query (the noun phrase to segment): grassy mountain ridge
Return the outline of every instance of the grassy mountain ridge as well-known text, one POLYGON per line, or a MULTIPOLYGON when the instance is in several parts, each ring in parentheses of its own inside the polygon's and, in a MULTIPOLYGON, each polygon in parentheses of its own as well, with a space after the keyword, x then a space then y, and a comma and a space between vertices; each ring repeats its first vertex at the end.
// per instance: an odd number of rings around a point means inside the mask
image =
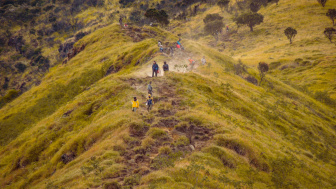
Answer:
MULTIPOLYGON (((147 187, 175 188, 186 187, 221 188, 240 187, 273 188, 285 187, 300 188, 330 187, 334 185, 335 129, 335 111, 276 79, 268 76, 268 82, 274 85, 254 86, 238 76, 234 75, 233 69, 234 61, 215 50, 193 41, 185 40, 186 53, 193 53, 197 59, 203 55, 207 56, 207 65, 198 67, 195 73, 170 73, 158 78, 136 77, 136 71, 151 64, 152 60, 163 59, 164 54, 157 52, 156 40, 149 38, 135 44, 118 25, 111 25, 89 35, 80 40, 77 45, 84 43, 87 47, 66 65, 53 68, 41 84, 4 107, 1 111, 8 115, 15 113, 10 105, 20 104, 22 108, 34 106, 32 102, 25 99, 36 93, 36 99, 44 99, 45 104, 57 103, 48 114, 40 117, 39 112, 30 114, 36 116, 35 121, 18 137, 1 149, 1 182, 5 188, 43 188, 64 187, 77 188, 115 185, 147 187), (153 82, 155 104, 153 110, 147 113, 143 104, 146 97, 146 86, 149 80, 153 82), (130 112, 130 102, 133 96, 138 96, 141 106, 139 113, 130 112), (59 91, 53 83, 63 84, 62 96, 50 96, 49 90, 59 91), (119 71, 103 77, 111 65, 122 67, 119 71), (190 142, 195 146, 195 152, 189 148, 190 142), (134 67, 137 61, 140 57, 140 64, 134 67), (149 58, 141 59, 146 54, 149 58), (64 164, 62 156, 67 159, 64 164), (323 165, 326 169, 319 169, 323 165), (73 91, 78 87, 78 92, 73 91)), ((176 40, 174 35, 155 29, 156 34, 164 33, 168 40, 176 40)), ((159 34, 157 39, 163 39, 159 34)), ((184 59, 179 64, 184 65, 184 59)))

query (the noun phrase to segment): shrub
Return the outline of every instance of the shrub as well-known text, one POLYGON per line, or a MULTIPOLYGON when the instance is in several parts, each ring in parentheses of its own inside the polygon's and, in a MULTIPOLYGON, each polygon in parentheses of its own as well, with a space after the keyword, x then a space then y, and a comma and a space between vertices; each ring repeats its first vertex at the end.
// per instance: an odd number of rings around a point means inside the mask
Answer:
POLYGON ((121 187, 119 183, 115 181, 111 181, 113 182, 104 183, 103 188, 106 189, 121 189, 121 187))
POLYGON ((141 144, 142 147, 147 150, 152 148, 153 146, 154 144, 155 146, 155 140, 151 139, 153 138, 148 137, 144 139, 141 144))
POLYGON ((140 178, 139 179, 138 175, 135 175, 127 177, 124 179, 124 185, 127 186, 134 186, 139 184, 140 178))
POLYGON ((131 135, 138 136, 143 136, 148 130, 148 125, 144 122, 140 123, 134 122, 132 122, 129 127, 129 131, 131 135))
POLYGON ((327 11, 326 15, 328 17, 332 20, 333 23, 333 27, 335 24, 335 22, 334 22, 336 18, 336 9, 328 9, 328 13, 327 11))
POLYGON ((203 20, 204 23, 206 24, 213 21, 219 20, 223 20, 223 17, 221 16, 217 13, 215 14, 207 14, 205 18, 203 20))
POLYGON ((245 80, 257 86, 258 84, 258 80, 254 77, 250 75, 246 77, 245 80))
POLYGON ((240 75, 248 71, 245 69, 248 67, 239 60, 239 63, 238 64, 234 64, 234 70, 236 75, 240 75))
POLYGON ((328 38, 331 43, 332 43, 332 40, 335 33, 336 35, 336 30, 333 28, 325 28, 324 33, 324 35, 328 38))
POLYGON ((230 2, 230 0, 219 0, 217 3, 218 6, 223 10, 223 9, 228 7, 228 5, 230 2))
POLYGON ((172 153, 172 151, 170 147, 168 146, 164 146, 159 149, 159 154, 162 155, 168 155, 172 153))
POLYGON ((214 20, 216 21, 212 21, 207 23, 206 24, 204 28, 204 31, 208 34, 213 35, 217 42, 218 40, 218 36, 220 32, 221 34, 222 29, 224 26, 224 24, 222 20, 214 20))
POLYGON ((297 31, 291 27, 289 27, 285 29, 284 32, 287 37, 290 41, 290 44, 292 44, 292 40, 293 40, 297 33, 297 31))
POLYGON ((18 96, 19 96, 20 91, 14 89, 10 89, 12 90, 9 90, 5 96, 3 96, 3 100, 6 104, 7 103, 11 101, 17 97, 18 96))
POLYGON ((328 0, 317 0, 320 5, 321 3, 322 7, 324 7, 327 1, 328 0))
POLYGON ((16 65, 15 63, 15 68, 17 68, 17 70, 21 73, 23 73, 27 67, 26 65, 21 63, 17 63, 16 65))
POLYGON ((269 67, 267 63, 261 62, 258 64, 258 68, 260 75, 260 80, 259 85, 260 85, 262 81, 265 76, 266 73, 269 69, 269 67))
POLYGON ((175 145, 179 147, 184 146, 186 146, 190 144, 190 143, 189 139, 185 136, 183 136, 185 135, 181 136, 175 141, 175 145))
POLYGON ((151 128, 148 132, 149 136, 153 138, 153 139, 157 139, 167 136, 167 132, 164 130, 157 128, 151 128))
POLYGON ((86 33, 81 31, 82 32, 78 32, 75 36, 76 41, 80 40, 82 38, 86 35, 86 33))

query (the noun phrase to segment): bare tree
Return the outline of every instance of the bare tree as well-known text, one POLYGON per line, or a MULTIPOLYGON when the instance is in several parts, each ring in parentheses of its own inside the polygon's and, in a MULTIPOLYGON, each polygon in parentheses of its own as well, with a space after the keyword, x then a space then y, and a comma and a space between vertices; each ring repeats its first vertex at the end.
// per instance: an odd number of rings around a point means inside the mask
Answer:
POLYGON ((297 33, 297 32, 294 28, 290 27, 288 27, 288 28, 284 30, 284 32, 287 37, 290 41, 290 44, 292 44, 292 40, 293 40, 297 33))

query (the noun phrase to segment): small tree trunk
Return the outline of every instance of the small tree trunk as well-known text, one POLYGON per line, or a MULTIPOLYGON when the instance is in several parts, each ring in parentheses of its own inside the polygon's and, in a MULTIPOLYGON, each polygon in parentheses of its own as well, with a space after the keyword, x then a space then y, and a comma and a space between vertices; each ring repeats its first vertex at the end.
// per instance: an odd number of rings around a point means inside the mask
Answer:
POLYGON ((292 44, 292 38, 290 38, 290 44, 292 44))
POLYGON ((253 28, 254 27, 250 26, 250 31, 253 32, 253 28))

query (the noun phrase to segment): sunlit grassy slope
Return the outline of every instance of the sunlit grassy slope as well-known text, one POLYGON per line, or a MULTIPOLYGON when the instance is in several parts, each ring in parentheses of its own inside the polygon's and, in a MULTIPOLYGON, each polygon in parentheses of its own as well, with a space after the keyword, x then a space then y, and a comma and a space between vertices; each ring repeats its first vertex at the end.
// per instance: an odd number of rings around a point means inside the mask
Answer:
POLYGON ((254 27, 254 32, 250 32, 250 30, 247 26, 243 26, 238 29, 232 19, 234 15, 223 12, 216 6, 210 8, 203 13, 199 13, 196 17, 191 18, 191 21, 182 27, 177 27, 175 32, 182 33, 186 36, 195 38, 201 43, 213 46, 221 51, 225 54, 232 57, 236 60, 240 59, 245 64, 256 67, 259 62, 273 63, 277 67, 271 71, 272 75, 294 86, 300 87, 303 90, 313 93, 317 91, 326 91, 332 98, 336 98, 335 86, 336 70, 335 71, 336 50, 335 43, 330 43, 323 33, 324 29, 328 27, 332 27, 332 21, 325 15, 328 9, 336 8, 336 0, 331 0, 327 1, 326 6, 322 7, 317 1, 301 0, 280 0, 278 6, 274 3, 262 8, 258 13, 264 15, 264 22, 254 27), (202 37, 199 33, 203 33, 203 19, 206 14, 212 14, 217 13, 224 17, 224 22, 230 29, 228 33, 224 31, 222 35, 222 41, 219 41, 217 45, 214 45, 214 38, 210 36, 206 37, 202 37), (293 40, 293 44, 289 44, 289 41, 283 31, 288 27, 292 27, 296 29, 298 33, 293 40), (225 43, 225 49, 222 47, 225 43))
MULTIPOLYGON (((336 154, 335 111, 273 77, 267 76, 268 82, 260 87, 252 85, 233 73, 234 60, 212 48, 192 40, 182 40, 188 54, 193 54, 198 61, 203 55, 207 57, 207 64, 190 73, 171 72, 160 78, 146 78, 138 71, 150 65, 153 60, 160 60, 159 66, 166 55, 157 52, 157 41, 174 42, 178 36, 157 28, 144 28, 139 33, 149 37, 135 44, 127 34, 136 30, 121 30, 118 25, 112 25, 98 30, 79 41, 76 45, 86 44, 86 48, 66 65, 54 67, 39 86, 35 87, 4 107, 0 111, 1 146, 0 151, 0 188, 105 188, 122 186, 127 189, 135 186, 139 188, 308 188, 335 188, 336 154), (153 81, 155 105, 149 113, 145 109, 146 87, 149 81, 153 81), (136 95, 140 102, 140 109, 135 113, 131 111, 131 99, 136 95), (70 159, 65 165, 62 156, 70 159)), ((249 69, 250 74, 255 74, 255 70, 249 69)))

